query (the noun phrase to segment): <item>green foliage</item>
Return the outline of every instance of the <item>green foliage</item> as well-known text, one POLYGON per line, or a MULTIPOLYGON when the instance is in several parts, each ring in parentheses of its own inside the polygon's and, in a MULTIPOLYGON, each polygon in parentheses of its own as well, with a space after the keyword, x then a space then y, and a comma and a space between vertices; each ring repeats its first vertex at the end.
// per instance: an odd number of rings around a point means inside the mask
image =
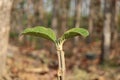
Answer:
POLYGON ((87 37, 89 34, 87 30, 82 28, 73 28, 64 33, 62 37, 61 38, 66 40, 67 39, 72 38, 76 36, 80 36, 87 37))
POLYGON ((59 43, 63 42, 68 39, 71 38, 75 37, 76 36, 81 36, 85 37, 89 35, 88 31, 86 29, 80 28, 73 28, 65 32, 61 38, 57 40, 56 41, 56 36, 54 32, 52 32, 54 31, 49 28, 41 27, 42 26, 38 26, 33 28, 28 28, 23 31, 22 34, 27 35, 31 35, 44 38, 53 41, 51 42, 59 43))
POLYGON ((40 26, 39 26, 32 28, 28 28, 23 31, 22 34, 26 35, 30 35, 44 38, 52 41, 53 42, 55 42, 56 38, 56 36, 54 32, 52 32, 54 31, 49 28, 47 28, 40 26))

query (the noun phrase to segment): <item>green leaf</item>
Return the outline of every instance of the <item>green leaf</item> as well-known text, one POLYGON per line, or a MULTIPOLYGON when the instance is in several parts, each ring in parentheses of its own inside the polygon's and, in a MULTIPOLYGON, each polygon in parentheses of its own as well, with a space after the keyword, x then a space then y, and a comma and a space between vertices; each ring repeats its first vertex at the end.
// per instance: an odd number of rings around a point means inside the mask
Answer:
POLYGON ((89 33, 86 29, 82 28, 73 28, 65 32, 61 38, 62 39, 67 39, 72 38, 76 36, 81 36, 86 37, 90 34, 89 33))
POLYGON ((22 34, 25 35, 30 35, 38 37, 40 37, 53 41, 51 42, 55 42, 56 38, 56 36, 54 32, 54 31, 49 28, 47 28, 40 26, 39 26, 32 28, 28 28, 23 31, 22 34))

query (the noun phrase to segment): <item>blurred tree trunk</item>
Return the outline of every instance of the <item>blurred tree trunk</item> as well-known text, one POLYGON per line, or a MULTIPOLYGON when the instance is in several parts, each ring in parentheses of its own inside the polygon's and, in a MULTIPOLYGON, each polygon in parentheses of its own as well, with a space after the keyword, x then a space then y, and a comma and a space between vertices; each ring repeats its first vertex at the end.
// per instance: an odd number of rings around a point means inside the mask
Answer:
POLYGON ((80 27, 80 23, 81 11, 81 0, 75 0, 75 13, 74 17, 75 17, 74 21, 74 25, 77 29, 78 28, 80 27))
POLYGON ((25 16, 25 12, 24 7, 25 1, 21 0, 14 0, 14 1, 12 5, 11 17, 12 17, 11 23, 11 27, 10 31, 15 33, 19 33, 24 29, 26 25, 24 25, 23 20, 25 23, 25 18, 23 19, 24 14, 25 16), (17 7, 18 6, 20 7, 17 7), (18 14, 19 14, 19 15, 18 16, 18 14))
POLYGON ((111 25, 112 21, 111 23, 112 17, 112 7, 111 9, 112 5, 112 0, 105 0, 104 5, 104 24, 103 29, 102 42, 101 49, 100 62, 103 63, 103 62, 108 60, 109 58, 110 51, 111 45, 111 28, 112 26, 111 25))
MULTIPOLYGON (((52 19, 51 26, 52 28, 55 32, 58 37, 58 18, 59 14, 58 16, 59 12, 59 6, 60 0, 53 0, 52 2, 53 6, 52 11, 52 19)), ((56 53, 55 50, 55 45, 53 43, 51 48, 51 50, 50 48, 51 53, 56 53)))
POLYGON ((39 16, 40 20, 40 24, 43 25, 44 25, 44 10, 43 3, 44 5, 43 0, 39 0, 38 5, 39 16))
MULTIPOLYGON (((82 8, 81 4, 81 0, 75 0, 75 9, 74 22, 74 27, 79 28, 80 26, 80 21, 81 17, 80 19, 81 15, 81 6, 82 8)), ((78 44, 79 40, 79 38, 77 37, 75 37, 75 42, 74 42, 76 46, 78 44)))
POLYGON ((33 0, 34 8, 35 15, 37 18, 36 17, 36 22, 40 24, 38 25, 44 25, 44 11, 43 4, 43 0, 33 0))
POLYGON ((115 44, 116 41, 117 43, 118 35, 118 30, 117 32, 118 28, 118 21, 119 9, 119 5, 118 1, 120 0, 113 0, 112 3, 112 16, 113 14, 112 21, 112 39, 111 37, 112 43, 112 48, 115 44))
POLYGON ((97 24, 97 20, 98 22, 100 18, 100 6, 101 0, 90 0, 90 7, 89 20, 89 25, 88 29, 90 34, 88 38, 88 42, 91 42, 92 40, 93 30, 93 26, 95 30, 95 27, 97 27, 96 22, 97 24))
MULTIPOLYGON (((31 26, 35 26, 33 27, 38 26, 45 26, 45 21, 44 8, 44 2, 43 1, 45 0, 31 0, 32 1, 33 7, 33 13, 34 11, 33 16, 34 14, 33 19, 33 25, 31 26)), ((34 49, 36 46, 35 46, 37 43, 35 39, 34 40, 33 38, 31 42, 30 40, 29 36, 28 39, 30 42, 28 43, 32 42, 31 43, 30 45, 32 46, 30 47, 34 49)), ((45 42, 42 40, 39 41, 41 45, 43 43, 45 42)), ((27 0, 29 1, 31 1, 29 0, 27 0)))
POLYGON ((60 3, 60 14, 59 12, 60 16, 61 27, 60 25, 61 29, 60 34, 62 34, 67 30, 67 26, 68 16, 70 5, 70 0, 61 0, 60 3))
POLYGON ((93 29, 94 25, 94 19, 93 19, 96 14, 94 14, 94 4, 93 4, 95 0, 90 0, 90 7, 89 20, 89 25, 88 29, 90 34, 88 38, 88 42, 91 42, 93 29))
MULTIPOLYGON (((33 12, 33 7, 34 5, 33 0, 26 0, 25 2, 24 0, 22 11, 23 11, 23 16, 25 16, 26 15, 27 27, 35 26, 35 21, 34 23, 35 19, 33 12), (26 3, 26 6, 23 6, 25 5, 26 3)), ((22 19, 25 20, 25 18, 22 19)))
POLYGON ((7 51, 8 40, 10 27, 10 19, 11 15, 10 17, 11 13, 11 9, 13 1, 14 0, 0 0, 0 36, 1 34, 0 39, 0 80, 2 80, 2 77, 6 77, 7 73, 6 61, 7 51))
POLYGON ((56 34, 58 34, 58 29, 57 31, 58 25, 58 17, 59 5, 60 0, 53 0, 53 11, 52 15, 53 13, 52 18, 52 24, 51 22, 52 27, 56 34))

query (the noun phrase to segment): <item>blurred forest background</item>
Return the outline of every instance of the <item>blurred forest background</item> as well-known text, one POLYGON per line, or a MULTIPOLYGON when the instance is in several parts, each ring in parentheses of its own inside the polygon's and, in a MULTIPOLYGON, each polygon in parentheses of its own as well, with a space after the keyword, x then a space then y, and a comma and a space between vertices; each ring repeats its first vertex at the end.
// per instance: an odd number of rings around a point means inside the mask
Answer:
POLYGON ((85 28, 89 31, 90 35, 85 39, 80 37, 76 37, 75 39, 70 39, 64 44, 64 48, 66 60, 66 69, 67 71, 66 80, 120 80, 120 0, 0 0, 0 80, 56 80, 57 76, 57 71, 58 63, 56 51, 54 44, 44 39, 29 36, 21 37, 20 34, 25 28, 39 26, 44 26, 53 29, 59 37, 67 30, 74 27, 80 27, 85 28))

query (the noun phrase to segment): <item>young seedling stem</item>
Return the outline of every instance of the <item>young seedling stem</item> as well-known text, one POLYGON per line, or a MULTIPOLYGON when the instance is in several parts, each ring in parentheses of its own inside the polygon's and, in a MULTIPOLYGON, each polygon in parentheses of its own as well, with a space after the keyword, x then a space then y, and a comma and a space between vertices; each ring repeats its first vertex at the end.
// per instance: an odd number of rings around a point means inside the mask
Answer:
POLYGON ((64 52, 62 46, 63 46, 63 42, 60 42, 59 44, 59 40, 57 44, 56 42, 57 53, 58 57, 59 68, 58 66, 58 80, 65 80, 65 61, 64 52))
POLYGON ((58 69, 58 80, 65 80, 65 60, 63 48, 63 44, 67 39, 72 38, 76 36, 81 36, 85 37, 89 35, 88 31, 82 28, 73 28, 67 31, 58 39, 57 39, 55 34, 54 31, 49 28, 47 28, 40 26, 39 26, 32 28, 28 28, 23 31, 22 34, 25 35, 30 35, 38 37, 41 37, 49 40, 53 42, 54 43, 55 43, 57 49, 58 61, 59 64, 58 69))

